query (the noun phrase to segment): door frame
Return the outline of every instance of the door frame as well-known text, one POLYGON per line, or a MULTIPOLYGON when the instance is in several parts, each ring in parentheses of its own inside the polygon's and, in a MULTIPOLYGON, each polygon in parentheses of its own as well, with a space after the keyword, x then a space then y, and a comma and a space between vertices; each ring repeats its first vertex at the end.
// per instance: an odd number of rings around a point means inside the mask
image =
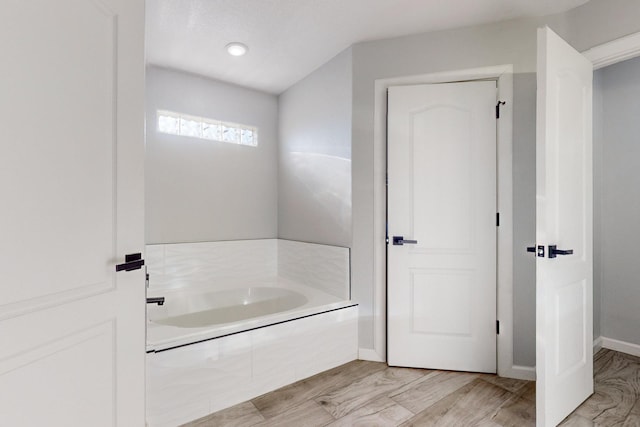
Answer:
POLYGON ((498 210, 500 214, 500 227, 497 227, 498 264, 497 271, 497 318, 501 321, 500 333, 497 337, 497 369, 499 375, 513 378, 532 379, 536 371, 529 367, 513 367, 513 289, 513 223, 512 219, 513 205, 512 184, 513 64, 502 65, 382 79, 375 80, 374 129, 374 291, 373 295, 374 327, 374 350, 360 350, 359 358, 364 359, 382 361, 386 361, 386 168, 386 139, 387 89, 391 86, 442 83, 473 80, 497 80, 499 99, 506 102, 507 108, 502 109, 500 118, 497 122, 497 190, 498 210))
MULTIPOLYGON (((638 57, 640 56, 640 32, 636 32, 593 47, 581 52, 586 58, 592 62, 594 71, 621 62, 638 57)), ((629 349, 625 345, 620 346, 615 340, 610 340, 602 336, 594 337, 593 346, 593 350, 594 354, 602 348, 606 348, 629 353, 629 349)), ((596 215, 596 211, 601 212, 601 207, 594 204, 594 229, 596 225, 595 220, 596 216, 602 217, 600 214, 596 215)), ((596 278, 594 274, 594 288, 597 278, 600 288, 600 294, 603 292, 602 285, 603 281, 601 276, 596 278)), ((593 152, 594 162, 597 155, 602 157, 602 153, 597 153, 593 152)), ((596 254, 595 249, 594 252, 594 265, 596 254)))
POLYGON ((620 62, 640 56, 640 31, 596 46, 582 52, 583 55, 592 62, 595 70, 620 62))

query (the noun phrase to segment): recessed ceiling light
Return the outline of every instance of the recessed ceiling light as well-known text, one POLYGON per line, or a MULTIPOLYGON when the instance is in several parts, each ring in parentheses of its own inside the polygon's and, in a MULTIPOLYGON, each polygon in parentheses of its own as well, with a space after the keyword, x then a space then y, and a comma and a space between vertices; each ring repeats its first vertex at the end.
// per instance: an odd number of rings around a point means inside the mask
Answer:
POLYGON ((233 42, 228 44, 227 43, 226 48, 228 53, 233 56, 240 56, 244 55, 248 51, 248 47, 244 44, 239 42, 233 42))

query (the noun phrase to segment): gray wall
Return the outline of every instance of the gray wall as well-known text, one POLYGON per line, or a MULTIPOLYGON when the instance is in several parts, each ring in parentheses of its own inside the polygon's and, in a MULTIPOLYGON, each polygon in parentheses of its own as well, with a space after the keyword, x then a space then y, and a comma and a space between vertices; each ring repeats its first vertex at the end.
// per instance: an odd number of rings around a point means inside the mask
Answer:
POLYGON ((581 51, 593 46, 640 30, 640 2, 624 0, 593 0, 585 5, 563 14, 536 19, 516 20, 502 23, 361 43, 353 46, 353 177, 352 295, 360 305, 360 348, 373 348, 373 326, 371 320, 373 296, 373 177, 374 83, 376 79, 512 63, 514 66, 514 133, 513 147, 514 221, 514 364, 531 366, 535 364, 535 259, 525 252, 525 247, 533 243, 535 229, 535 104, 536 27, 546 24, 581 51))
POLYGON ((595 339, 601 336, 601 314, 602 276, 602 186, 603 164, 603 124, 604 120, 603 87, 602 71, 595 71, 593 75, 593 239, 594 243, 593 252, 593 337, 595 339))
POLYGON ((228 240, 256 238, 273 238, 277 236, 277 122, 278 108, 276 96, 180 72, 148 66, 146 78, 146 165, 145 169, 146 191, 146 240, 147 244, 158 243, 228 240), (258 126, 259 144, 256 148, 206 140, 157 133, 157 109, 167 110, 244 124, 258 126))
POLYGON ((640 57, 602 69, 596 73, 600 80, 601 98, 603 114, 601 140, 602 162, 601 179, 601 264, 602 296, 601 307, 602 325, 601 336, 640 345, 640 261, 640 184, 640 100, 640 57))
POLYGON ((279 133, 280 137, 279 156, 278 218, 278 234, 280 238, 351 247, 351 165, 352 59, 351 49, 347 49, 317 70, 281 94, 279 98, 279 133))

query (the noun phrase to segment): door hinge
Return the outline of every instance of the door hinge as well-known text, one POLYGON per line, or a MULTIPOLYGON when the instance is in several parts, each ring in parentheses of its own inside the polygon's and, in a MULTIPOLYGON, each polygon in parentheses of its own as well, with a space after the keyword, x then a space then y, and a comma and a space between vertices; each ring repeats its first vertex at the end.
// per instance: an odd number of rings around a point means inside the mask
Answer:
POLYGON ((498 319, 496 322, 496 334, 500 335, 500 323, 498 319))
POLYGON ((504 101, 498 101, 495 108, 496 108, 496 119, 499 119, 500 117, 500 107, 501 105, 505 105, 507 103, 504 101))
POLYGON ((500 227, 500 214, 498 211, 496 214, 496 226, 500 227))

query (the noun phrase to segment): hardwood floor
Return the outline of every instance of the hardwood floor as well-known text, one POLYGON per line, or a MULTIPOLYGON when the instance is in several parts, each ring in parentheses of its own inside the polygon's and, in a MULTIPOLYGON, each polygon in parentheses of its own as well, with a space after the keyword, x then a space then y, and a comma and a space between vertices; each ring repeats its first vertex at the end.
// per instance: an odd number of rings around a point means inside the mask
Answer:
MULTIPOLYGON (((535 383, 498 377, 494 375, 388 367, 383 363, 355 361, 248 401, 185 425, 191 427, 220 426, 238 427, 261 426, 295 427, 314 426, 478 426, 484 427, 509 426, 518 427, 535 426, 535 383)), ((640 358, 604 349, 594 356, 595 393, 560 425, 567 427, 584 426, 601 426, 640 427, 640 358)))

